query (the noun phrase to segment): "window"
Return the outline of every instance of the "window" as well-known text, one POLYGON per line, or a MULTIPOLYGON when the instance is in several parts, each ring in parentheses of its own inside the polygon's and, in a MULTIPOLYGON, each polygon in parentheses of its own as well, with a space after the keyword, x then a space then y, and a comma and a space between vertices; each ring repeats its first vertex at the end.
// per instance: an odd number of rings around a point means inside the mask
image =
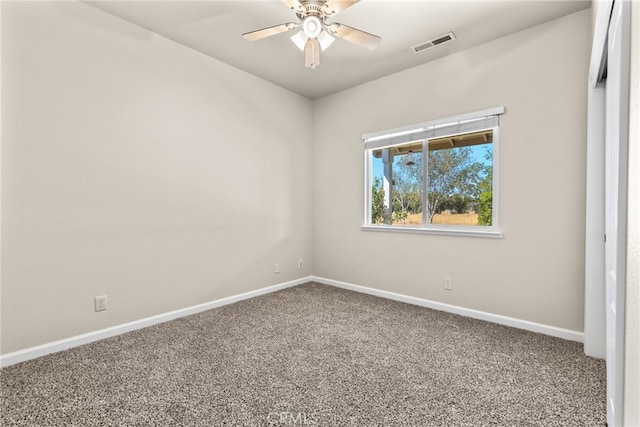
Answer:
POLYGON ((497 164, 499 115, 504 112, 504 107, 422 123, 397 129, 363 135, 365 146, 365 221, 363 230, 405 231, 452 234, 482 235, 492 237, 501 237, 497 221, 497 164))

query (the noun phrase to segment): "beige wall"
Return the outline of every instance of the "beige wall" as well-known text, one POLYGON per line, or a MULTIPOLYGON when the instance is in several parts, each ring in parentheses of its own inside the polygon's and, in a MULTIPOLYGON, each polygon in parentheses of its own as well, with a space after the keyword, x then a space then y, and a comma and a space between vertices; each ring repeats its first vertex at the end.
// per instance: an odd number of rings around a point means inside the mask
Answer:
POLYGON ((2 3, 2 354, 310 275, 311 271, 311 101, 86 5, 74 2, 2 3), (93 297, 108 294, 109 311, 94 313, 93 297), (281 274, 273 274, 274 263, 281 262, 281 274), (306 261, 304 269, 297 269, 300 256, 306 261))
POLYGON ((586 92, 591 33, 591 11, 584 10, 421 66, 317 100, 314 104, 313 254, 315 275, 322 277, 433 300, 581 332, 583 328, 584 289, 584 230, 586 127, 586 92), (363 222, 363 146, 361 134, 493 107, 502 105, 507 109, 501 120, 499 158, 499 217, 504 239, 368 232, 361 231, 359 227, 363 222), (453 278, 453 291, 443 291, 442 281, 445 276, 453 278))

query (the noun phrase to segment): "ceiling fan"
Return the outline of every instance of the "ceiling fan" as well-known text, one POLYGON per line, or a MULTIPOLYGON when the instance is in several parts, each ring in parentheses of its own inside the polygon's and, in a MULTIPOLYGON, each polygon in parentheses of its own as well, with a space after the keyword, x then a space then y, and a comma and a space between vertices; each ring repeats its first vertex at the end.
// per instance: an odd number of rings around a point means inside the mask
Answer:
POLYGON ((359 2, 361 0, 282 0, 290 9, 294 11, 300 21, 299 23, 290 22, 242 34, 246 40, 253 41, 261 39, 302 27, 300 31, 290 39, 305 53, 305 66, 311 68, 318 67, 320 60, 320 51, 323 51, 331 45, 335 39, 334 37, 338 37, 371 50, 375 50, 381 41, 380 37, 340 23, 327 23, 326 19, 334 16, 341 11, 359 2))

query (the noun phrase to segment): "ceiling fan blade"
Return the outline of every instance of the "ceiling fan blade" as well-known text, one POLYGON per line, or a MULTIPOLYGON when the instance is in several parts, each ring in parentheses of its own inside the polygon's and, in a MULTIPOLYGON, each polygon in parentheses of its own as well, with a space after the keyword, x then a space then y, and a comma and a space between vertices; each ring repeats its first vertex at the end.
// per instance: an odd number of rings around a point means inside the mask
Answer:
POLYGON ((246 33, 242 35, 246 40, 253 41, 268 37, 284 32, 290 31, 298 27, 301 24, 291 23, 282 24, 254 31, 246 33))
POLYGON ((325 4, 323 8, 324 13, 328 16, 334 15, 351 6, 352 6, 361 0, 328 0, 325 4))
POLYGON ((328 30, 334 35, 343 39, 371 50, 375 50, 378 46, 381 40, 380 37, 346 25, 337 23, 327 25, 328 30))

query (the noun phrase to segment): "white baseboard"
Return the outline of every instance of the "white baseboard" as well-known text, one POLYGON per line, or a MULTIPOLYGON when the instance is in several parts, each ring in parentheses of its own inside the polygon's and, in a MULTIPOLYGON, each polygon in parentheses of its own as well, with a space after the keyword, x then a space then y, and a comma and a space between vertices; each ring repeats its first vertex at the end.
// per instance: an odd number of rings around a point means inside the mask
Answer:
POLYGON ((434 301, 376 289, 320 277, 312 276, 312 280, 316 282, 358 292, 376 296, 442 311, 453 313, 472 318, 508 326, 533 332, 540 333, 572 341, 580 342, 584 342, 584 333, 537 323, 515 318, 490 313, 466 308, 434 301))
POLYGON ((584 342, 584 333, 555 327, 452 305, 377 289, 362 286, 315 276, 309 276, 295 280, 193 306, 84 334, 45 344, 39 345, 0 356, 0 367, 4 367, 96 341, 201 312, 247 299, 303 284, 311 281, 367 294, 473 318, 578 342, 584 342))
POLYGON ((270 293, 312 281, 312 276, 295 280, 224 298, 150 317, 100 330, 28 348, 0 356, 0 367, 4 367, 82 345, 129 332, 190 315, 258 296, 270 293))

